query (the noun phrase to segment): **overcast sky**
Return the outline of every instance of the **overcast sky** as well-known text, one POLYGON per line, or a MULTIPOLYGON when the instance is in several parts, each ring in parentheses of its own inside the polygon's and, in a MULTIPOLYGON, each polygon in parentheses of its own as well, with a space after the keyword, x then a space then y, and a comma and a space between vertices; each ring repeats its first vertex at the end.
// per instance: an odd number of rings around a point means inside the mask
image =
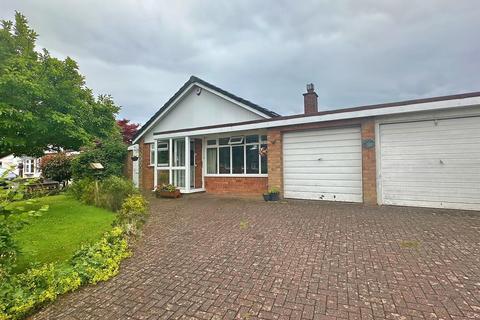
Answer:
POLYGON ((303 112, 303 94, 307 81, 315 84, 321 108, 329 109, 475 91, 480 91, 480 0, 400 0, 246 1, 232 1, 80 0, 76 1, 54 0, 0 0, 0 18, 13 19, 14 9, 22 12, 39 35, 38 46, 47 48, 56 58, 73 57, 79 64, 80 70, 95 93, 109 93, 122 108, 120 116, 143 124, 192 74, 253 102, 283 114, 303 112))

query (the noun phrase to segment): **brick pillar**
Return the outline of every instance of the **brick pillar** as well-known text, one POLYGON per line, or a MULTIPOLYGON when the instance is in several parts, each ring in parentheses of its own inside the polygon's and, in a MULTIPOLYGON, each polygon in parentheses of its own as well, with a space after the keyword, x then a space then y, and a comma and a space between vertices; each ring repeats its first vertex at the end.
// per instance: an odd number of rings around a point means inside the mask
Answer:
POLYGON ((282 134, 279 129, 273 128, 268 130, 267 134, 268 138, 268 188, 277 187, 283 196, 283 157, 282 138, 282 134))
POLYGON ((362 171, 363 193, 363 200, 365 204, 373 205, 377 204, 376 175, 376 163, 375 142, 375 123, 372 117, 363 120, 361 124, 362 150, 362 171))
POLYGON ((139 149, 140 159, 137 161, 140 161, 139 165, 140 167, 139 169, 140 189, 146 191, 152 191, 154 186, 153 182, 154 176, 154 168, 150 164, 150 144, 146 144, 142 138, 139 142, 139 149))
POLYGON ((131 150, 130 149, 127 153, 127 156, 125 160, 124 167, 124 175, 128 180, 132 180, 133 176, 133 163, 132 159, 131 159, 133 155, 133 151, 131 150))

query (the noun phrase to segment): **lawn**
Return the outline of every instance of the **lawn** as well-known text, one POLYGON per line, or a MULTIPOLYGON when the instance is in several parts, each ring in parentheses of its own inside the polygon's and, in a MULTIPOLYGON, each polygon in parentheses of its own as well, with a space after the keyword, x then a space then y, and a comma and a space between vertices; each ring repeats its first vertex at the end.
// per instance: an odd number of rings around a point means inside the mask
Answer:
POLYGON ((50 206, 49 210, 39 217, 35 217, 31 218, 30 224, 26 225, 15 237, 18 242, 21 252, 18 259, 16 271, 21 272, 25 270, 31 262, 45 263, 57 261, 64 261, 70 258, 75 251, 84 243, 90 243, 100 238, 103 233, 111 229, 111 225, 115 217, 114 213, 104 209, 86 205, 68 196, 62 195, 39 198, 36 205, 48 204, 50 206))

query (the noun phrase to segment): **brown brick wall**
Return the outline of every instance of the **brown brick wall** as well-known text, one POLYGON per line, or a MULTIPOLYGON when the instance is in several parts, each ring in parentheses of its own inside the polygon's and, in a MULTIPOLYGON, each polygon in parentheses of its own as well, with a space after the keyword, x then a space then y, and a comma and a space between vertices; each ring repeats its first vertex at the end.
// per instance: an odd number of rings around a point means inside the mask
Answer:
MULTIPOLYGON (((362 146, 362 171, 363 193, 363 199, 365 204, 373 205, 377 204, 376 177, 376 156, 375 147, 369 148, 365 148, 365 146, 362 146)), ((375 140, 375 123, 373 118, 367 118, 362 121, 361 125, 361 129, 362 141, 369 139, 375 140)))
POLYGON ((140 159, 137 161, 140 161, 140 189, 145 191, 149 191, 153 190, 154 186, 154 168, 150 164, 150 144, 145 144, 143 138, 139 143, 139 147, 140 159))
MULTIPOLYGON (((287 132, 305 130, 311 130, 325 128, 341 127, 361 125, 362 140, 375 138, 375 127, 373 119, 370 118, 366 119, 358 119, 335 121, 297 125, 280 127, 268 129, 268 187, 278 187, 283 195, 283 150, 282 145, 283 133, 287 132)), ((376 171, 375 148, 369 149, 362 148, 363 188, 364 202, 368 204, 376 204, 376 171)))
POLYGON ((283 192, 283 155, 282 140, 283 138, 281 130, 278 128, 268 129, 267 135, 268 143, 268 155, 267 159, 268 163, 268 188, 274 187, 279 189, 282 196, 283 192))
POLYGON ((124 175, 128 180, 132 180, 133 178, 133 162, 131 158, 133 154, 133 151, 129 150, 127 154, 124 165, 124 171, 123 169, 124 175))
POLYGON ((267 177, 205 177, 205 185, 206 191, 210 193, 221 194, 230 194, 234 195, 236 194, 240 195, 249 194, 261 194, 267 191, 267 187, 268 179, 267 177))

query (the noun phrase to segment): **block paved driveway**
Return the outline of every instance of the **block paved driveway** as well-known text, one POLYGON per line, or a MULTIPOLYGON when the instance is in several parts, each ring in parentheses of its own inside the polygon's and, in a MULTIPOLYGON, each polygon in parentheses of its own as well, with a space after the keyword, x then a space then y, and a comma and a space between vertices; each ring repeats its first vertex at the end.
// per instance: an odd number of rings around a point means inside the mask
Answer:
POLYGON ((112 280, 68 294, 36 315, 34 319, 174 319, 183 318, 216 319, 480 319, 480 212, 470 212, 394 207, 368 207, 360 205, 306 201, 289 201, 285 203, 270 203, 249 199, 231 199, 202 195, 194 195, 178 200, 152 200, 152 214, 134 256, 123 263, 120 274, 112 280))

